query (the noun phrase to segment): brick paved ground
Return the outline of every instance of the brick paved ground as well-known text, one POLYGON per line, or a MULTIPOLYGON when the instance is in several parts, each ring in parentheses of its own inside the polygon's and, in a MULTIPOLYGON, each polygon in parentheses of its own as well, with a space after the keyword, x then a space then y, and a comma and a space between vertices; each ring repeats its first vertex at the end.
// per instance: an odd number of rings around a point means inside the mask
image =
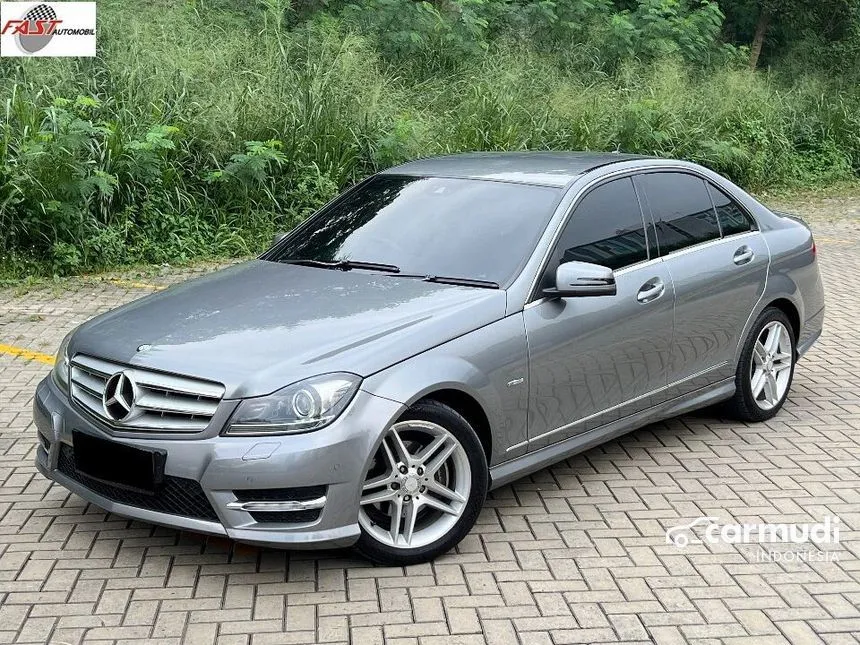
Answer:
MULTIPOLYGON (((35 438, 30 409, 33 390, 49 366, 3 354, 0 361, 0 642, 40 643, 119 642, 246 644, 334 642, 377 643, 476 643, 536 645, 591 642, 860 643, 860 245, 856 223, 814 220, 827 290, 826 334, 798 368, 791 398, 774 422, 747 426, 699 414, 651 426, 492 493, 473 533, 452 553, 431 564, 402 569, 373 567, 346 552, 293 553, 263 550, 165 529, 107 514, 38 476, 33 465, 35 438), (839 562, 759 562, 754 546, 692 545, 683 550, 665 543, 665 528, 708 514, 725 522, 812 522, 830 513, 841 517, 839 562)), ((168 271, 154 276, 76 279, 25 293, 0 291, 0 342, 52 353, 67 330, 92 315, 142 295, 153 286, 188 276, 168 271)))

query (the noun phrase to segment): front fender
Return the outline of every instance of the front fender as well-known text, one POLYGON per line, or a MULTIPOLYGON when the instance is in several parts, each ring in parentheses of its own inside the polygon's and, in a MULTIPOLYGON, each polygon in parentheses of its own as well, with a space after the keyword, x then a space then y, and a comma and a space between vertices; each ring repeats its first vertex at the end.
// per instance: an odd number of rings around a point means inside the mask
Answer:
POLYGON ((421 399, 441 390, 456 390, 469 396, 480 405, 489 423, 491 449, 490 466, 510 456, 506 449, 527 439, 528 377, 527 347, 521 311, 397 364, 365 379, 361 388, 368 392, 408 406, 421 399))
POLYGON ((461 357, 433 355, 426 353, 399 364, 365 380, 361 388, 373 394, 404 404, 408 407, 431 393, 442 390, 457 390, 469 395, 479 403, 489 418, 494 410, 498 410, 501 403, 497 394, 493 392, 487 376, 480 371, 476 365, 461 357))

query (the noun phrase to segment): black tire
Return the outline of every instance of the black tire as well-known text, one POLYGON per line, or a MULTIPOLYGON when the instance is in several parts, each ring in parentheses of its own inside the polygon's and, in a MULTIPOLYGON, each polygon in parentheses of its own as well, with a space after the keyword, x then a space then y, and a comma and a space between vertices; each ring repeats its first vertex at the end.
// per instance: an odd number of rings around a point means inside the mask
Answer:
POLYGON ((768 307, 759 315, 745 340, 735 377, 736 391, 733 397, 725 403, 724 410, 730 416, 739 420, 751 422, 765 421, 775 416, 782 407, 790 392, 797 357, 796 350, 796 340, 791 322, 785 313, 776 307, 768 307), (791 366, 789 370, 788 385, 778 403, 769 409, 765 409, 760 406, 753 394, 750 375, 754 359, 753 355, 755 344, 765 327, 772 322, 780 322, 787 330, 790 341, 791 366))
POLYGON ((415 548, 397 547, 382 543, 362 528, 361 535, 354 547, 360 554, 374 562, 387 565, 404 566, 427 562, 453 549, 472 529, 483 506, 487 492, 489 479, 487 461, 483 447, 474 430, 462 415, 447 405, 431 400, 419 401, 403 414, 398 421, 415 420, 427 421, 438 425, 450 432, 463 447, 471 470, 471 486, 463 512, 455 524, 439 539, 424 546, 415 548))

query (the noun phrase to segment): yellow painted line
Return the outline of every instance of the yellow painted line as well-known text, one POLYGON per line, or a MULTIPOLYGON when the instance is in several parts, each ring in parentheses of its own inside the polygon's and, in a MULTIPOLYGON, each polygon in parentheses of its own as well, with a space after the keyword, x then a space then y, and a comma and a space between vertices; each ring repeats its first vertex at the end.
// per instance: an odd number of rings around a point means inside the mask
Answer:
POLYGON ((106 281, 117 286, 135 288, 139 289, 162 290, 166 289, 166 286, 134 281, 130 281, 118 279, 107 279, 106 281))
POLYGON ((53 365, 55 362, 55 357, 49 354, 42 353, 11 345, 0 344, 0 354, 6 354, 22 358, 26 360, 32 360, 49 365, 53 365))

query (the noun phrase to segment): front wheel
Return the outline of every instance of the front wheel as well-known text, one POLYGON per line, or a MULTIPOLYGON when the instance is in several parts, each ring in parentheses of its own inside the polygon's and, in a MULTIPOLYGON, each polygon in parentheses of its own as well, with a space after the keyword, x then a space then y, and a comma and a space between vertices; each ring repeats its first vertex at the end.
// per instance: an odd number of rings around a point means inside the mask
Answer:
POLYGON ((795 339, 791 323, 785 313, 773 306, 763 311, 753 326, 746 340, 736 374, 736 394, 727 404, 728 411, 733 416, 745 421, 762 421, 772 418, 782 407, 787 397, 792 382, 796 355, 795 339))
POLYGON ((428 561, 456 546, 474 525, 487 493, 488 471, 483 448, 473 429, 463 417, 450 407, 435 401, 423 401, 414 405, 387 431, 372 461, 363 484, 359 512, 361 535, 356 545, 358 551, 373 561, 393 565, 407 565, 428 561))

